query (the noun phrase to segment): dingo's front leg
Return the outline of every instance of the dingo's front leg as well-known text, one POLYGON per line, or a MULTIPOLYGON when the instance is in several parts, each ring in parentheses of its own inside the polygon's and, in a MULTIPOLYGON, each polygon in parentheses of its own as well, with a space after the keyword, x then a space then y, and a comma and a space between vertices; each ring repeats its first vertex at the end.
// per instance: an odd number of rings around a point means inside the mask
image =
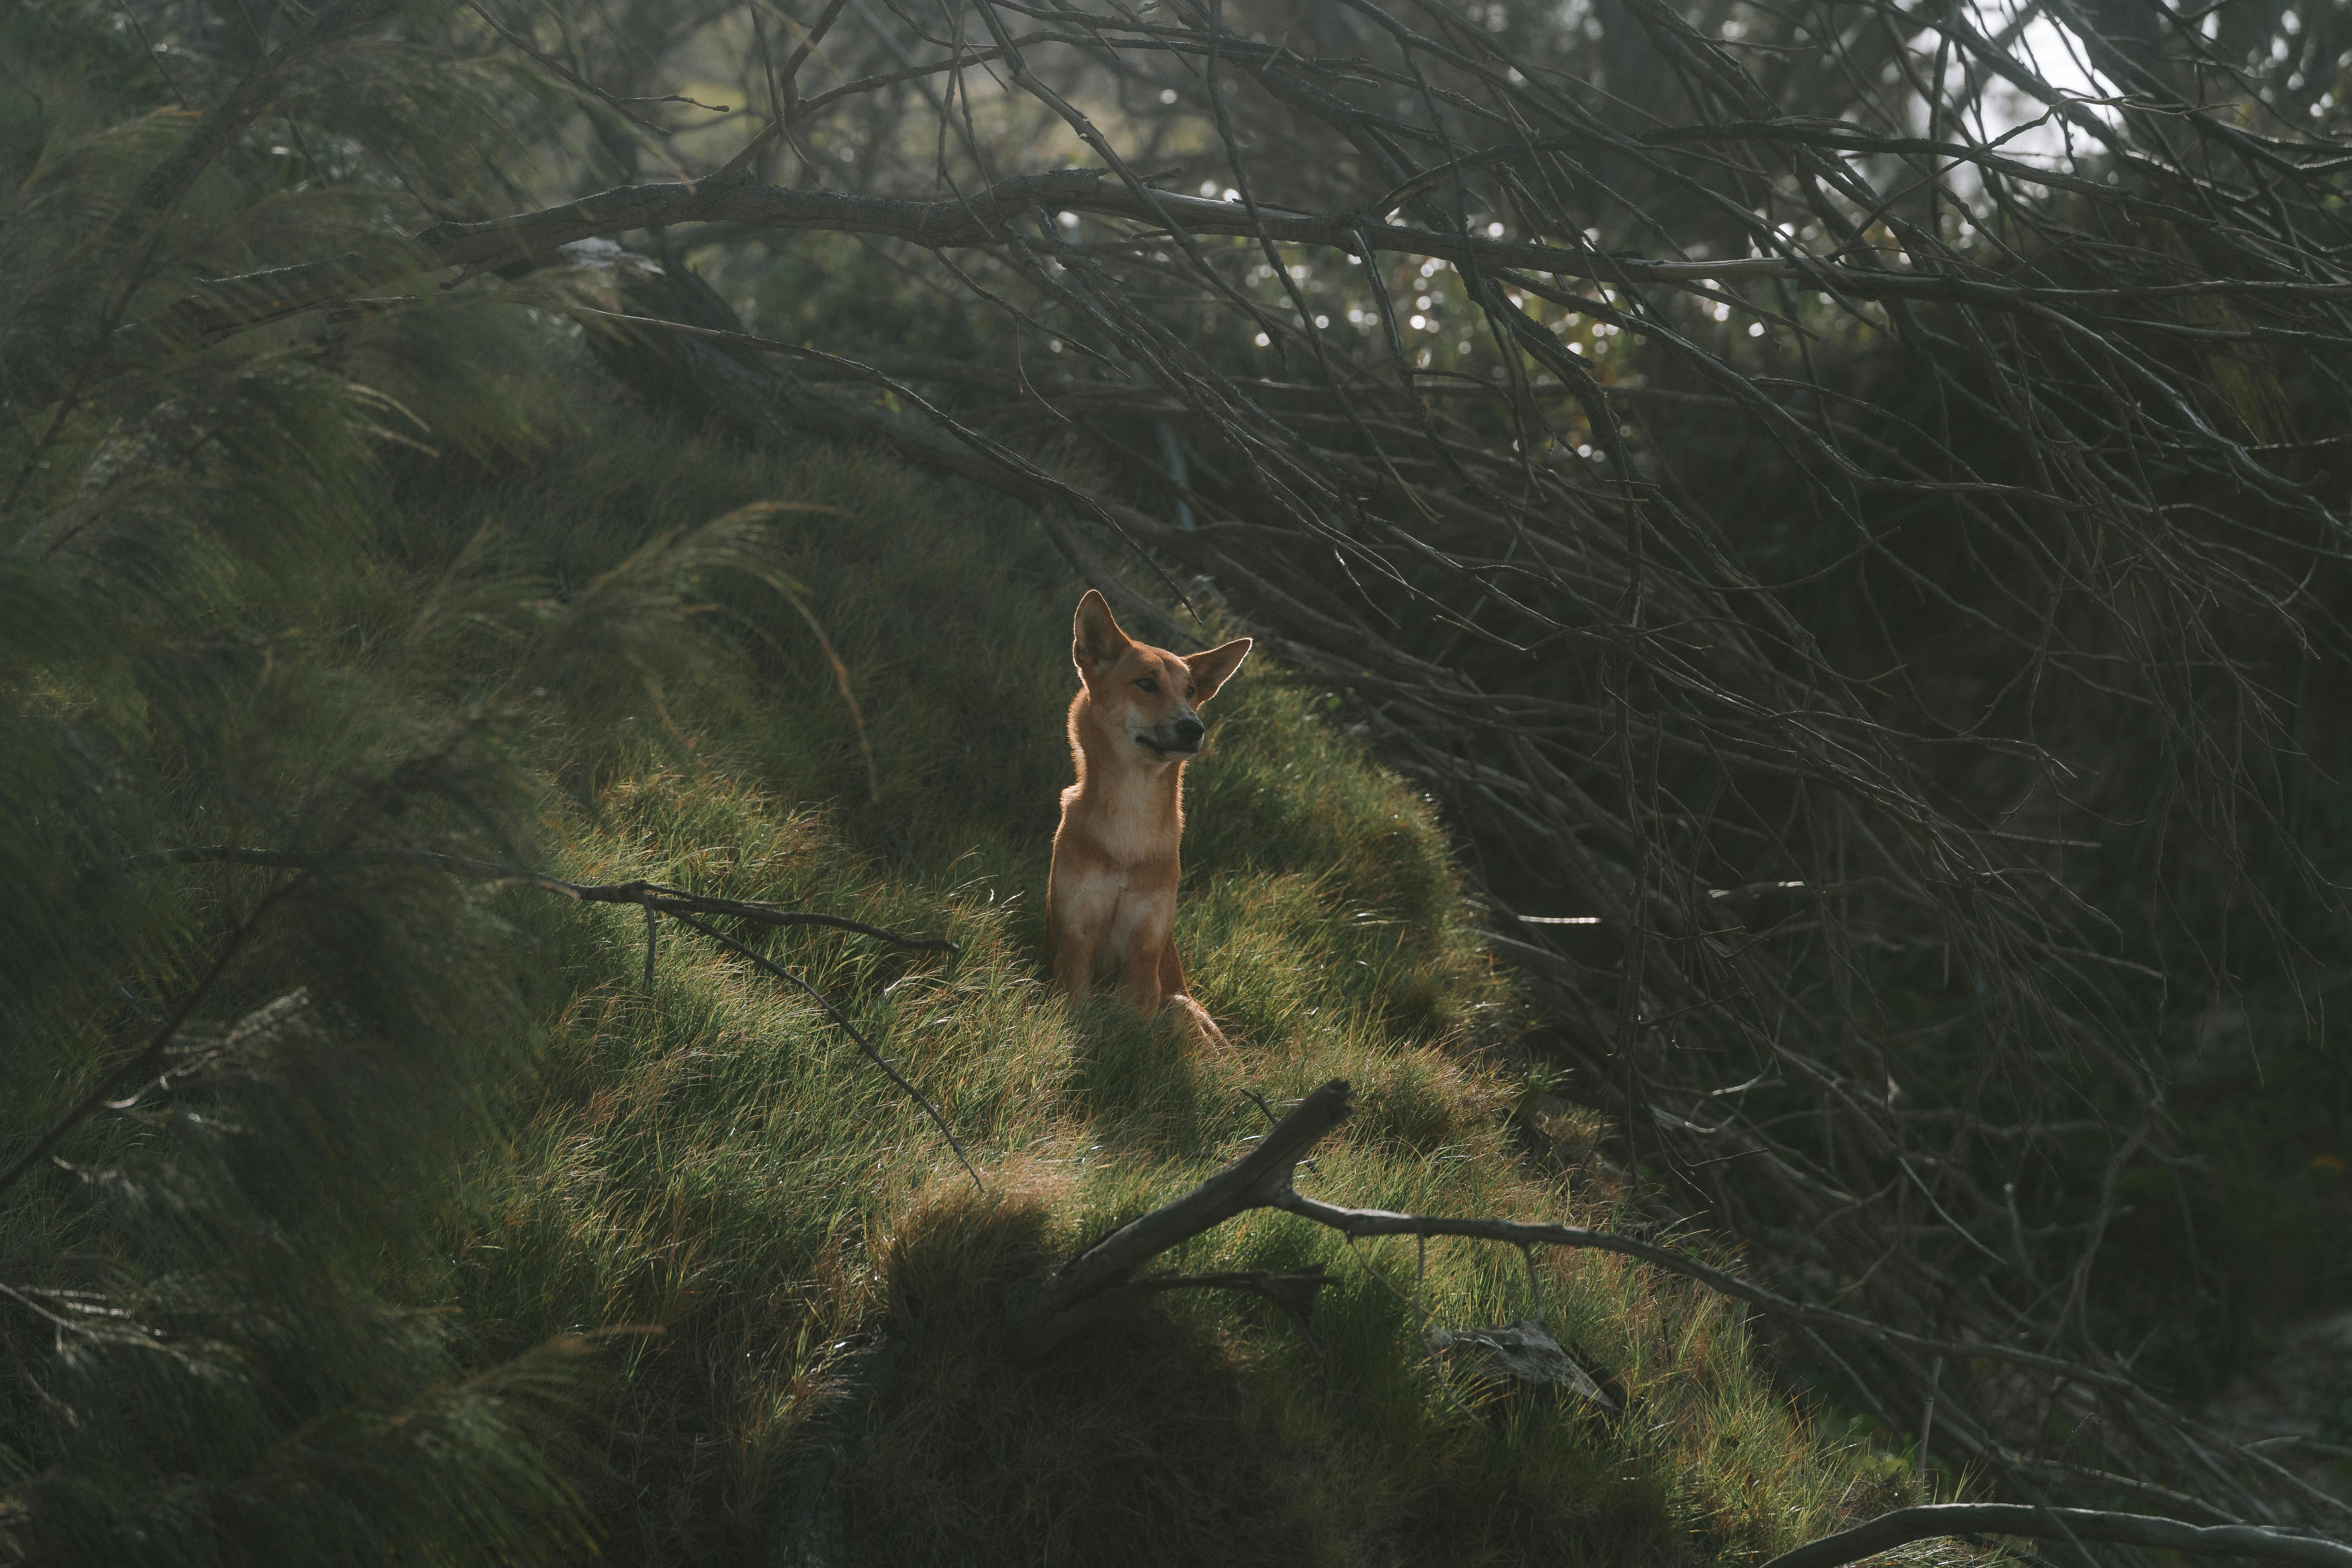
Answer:
POLYGON ((1120 957, 1119 995, 1129 1005, 1148 1017, 1159 1012, 1166 1002, 1166 994, 1160 985, 1161 954, 1169 941, 1166 932, 1153 922, 1132 932, 1120 957))
POLYGON ((1084 999, 1090 992, 1096 946, 1095 934, 1085 928, 1066 929, 1057 922, 1050 931, 1052 980, 1056 990, 1075 1000, 1084 999))
POLYGON ((1082 999, 1091 992, 1101 945, 1111 930, 1119 891, 1118 879, 1066 859, 1060 844, 1049 878, 1047 916, 1050 964, 1055 987, 1074 999, 1082 999))

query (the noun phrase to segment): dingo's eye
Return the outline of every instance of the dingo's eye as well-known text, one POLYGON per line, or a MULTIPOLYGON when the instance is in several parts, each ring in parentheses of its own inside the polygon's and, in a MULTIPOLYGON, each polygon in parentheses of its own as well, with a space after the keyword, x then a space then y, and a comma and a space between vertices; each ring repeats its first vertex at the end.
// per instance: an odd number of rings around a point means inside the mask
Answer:
POLYGON ((1147 693, 1157 694, 1160 689, 1159 684, 1154 678, 1142 678, 1138 679, 1133 683, 1147 693))

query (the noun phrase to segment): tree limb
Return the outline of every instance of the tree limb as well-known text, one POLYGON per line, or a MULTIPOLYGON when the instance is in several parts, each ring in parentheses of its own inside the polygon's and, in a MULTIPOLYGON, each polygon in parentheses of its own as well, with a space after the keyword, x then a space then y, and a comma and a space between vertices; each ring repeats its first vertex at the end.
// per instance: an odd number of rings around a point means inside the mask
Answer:
POLYGON ((1313 1146, 1350 1114, 1352 1089, 1345 1080, 1332 1080, 1318 1089, 1265 1134, 1256 1149, 1176 1199, 1124 1226, 1058 1271, 1018 1309, 1026 1350, 1042 1356, 1094 1319, 1076 1314, 1077 1305, 1124 1282, 1141 1264, 1248 1209, 1276 1208, 1358 1238, 1383 1236, 1455 1237, 1496 1241, 1522 1247, 1543 1246, 1607 1251, 1638 1258, 1773 1313, 1813 1326, 1839 1329, 1916 1352, 1993 1361, 2061 1373, 2073 1380, 2124 1391, 2135 1388, 2129 1380, 2054 1357, 2000 1344, 1944 1341, 1894 1329, 1868 1319, 1780 1296, 1669 1247, 1617 1233, 1568 1226, 1478 1217, 1458 1218, 1342 1207, 1303 1196, 1291 1185, 1295 1168, 1313 1146))
POLYGON ((1024 1352, 1041 1357, 1095 1320, 1077 1310, 1091 1299, 1122 1284, 1134 1270, 1159 1255, 1248 1209, 1269 1206, 1289 1185, 1296 1165, 1318 1141, 1351 1113, 1350 1084, 1336 1079, 1317 1089, 1264 1136, 1250 1152, 1176 1199, 1128 1224, 1051 1276, 1016 1310, 1016 1324, 1024 1352))
POLYGON ((963 199, 930 202, 707 180, 618 187, 561 205, 482 222, 436 223, 413 237, 406 247, 211 280, 202 292, 131 328, 165 342, 205 341, 351 298, 362 289, 411 273, 458 267, 468 276, 519 264, 552 262, 560 247, 583 239, 695 222, 725 222, 754 229, 847 232, 903 240, 932 247, 997 245, 1055 248, 1017 231, 1013 221, 1041 207, 1136 221, 1147 238, 1172 219, 1186 233, 1264 237, 1276 241, 1431 258, 1464 266, 1514 268, 1615 286, 1685 285, 1711 281, 1788 281, 1855 300, 1907 299, 2020 309, 2057 304, 2100 305, 2207 297, 2291 300, 2352 299, 2352 280, 2200 279, 2167 285, 2078 289, 1993 282, 1962 276, 1867 269, 1828 261, 1763 258, 1666 262, 1376 222, 1356 213, 1316 214, 1257 206, 1253 215, 1235 204, 1155 190, 1150 205, 1100 170, 1068 169, 1009 178, 963 199))
POLYGON ((1938 1537, 1981 1533, 2043 1539, 2096 1541, 2203 1555, 2221 1555, 2309 1565, 2313 1568, 2352 1568, 2352 1546, 2316 1536, 2252 1525, 2199 1526, 2163 1517, 2078 1509, 1998 1503, 1958 1503, 1921 1506, 1890 1512, 1848 1531, 1817 1540, 1769 1560, 1762 1568, 1838 1568, 1908 1542, 1938 1537))

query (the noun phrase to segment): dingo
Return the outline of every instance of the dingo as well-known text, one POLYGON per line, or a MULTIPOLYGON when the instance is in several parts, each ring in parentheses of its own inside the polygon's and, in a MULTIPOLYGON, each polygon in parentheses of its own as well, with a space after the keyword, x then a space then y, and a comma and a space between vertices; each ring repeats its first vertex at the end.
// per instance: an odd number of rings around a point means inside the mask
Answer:
POLYGON ((1187 658, 1130 640, 1118 626, 1101 593, 1089 589, 1076 610, 1072 654, 1083 683, 1069 710, 1068 729, 1078 781, 1061 795, 1063 815, 1054 842, 1047 898, 1048 941, 1054 984, 1071 997, 1085 997, 1097 979, 1115 983, 1121 998, 1147 1016, 1173 1007, 1199 1044, 1230 1048, 1213 1019, 1189 994, 1172 935, 1179 873, 1181 767, 1200 748, 1205 727, 1195 714, 1240 665, 1253 645, 1247 637, 1187 658))

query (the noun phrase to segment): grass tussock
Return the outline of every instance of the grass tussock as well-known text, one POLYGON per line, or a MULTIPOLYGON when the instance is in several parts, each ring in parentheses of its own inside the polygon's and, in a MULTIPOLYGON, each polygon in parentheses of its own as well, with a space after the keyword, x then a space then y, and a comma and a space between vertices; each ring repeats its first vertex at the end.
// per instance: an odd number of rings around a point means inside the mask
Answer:
POLYGON ((1166 1260, 1183 1270, 1328 1268, 1310 1340, 1271 1302, 1203 1292, 1171 1295, 1035 1368, 1010 1355, 1003 1303, 1028 1278, 1241 1152, 1264 1122, 1247 1090, 1278 1105, 1338 1075, 1358 1085, 1359 1110, 1301 1183, 1337 1202, 1607 1223, 1612 1195, 1580 1172, 1539 1172, 1508 1130, 1521 1089, 1497 1065, 1510 998, 1477 948, 1430 806, 1324 722, 1311 696, 1259 661, 1212 709, 1211 752, 1192 768, 1181 936, 1198 993, 1239 1042, 1230 1058, 1190 1056, 1172 1029, 1053 996, 1041 982, 1042 894, 1057 791, 1066 780, 1067 616, 1079 586, 1020 521, 869 460, 821 451, 777 461, 699 447, 624 412, 589 411, 589 427, 541 460, 485 476, 420 469, 400 499, 413 595, 446 595, 476 562, 519 563, 582 595, 646 590, 712 519, 784 503, 723 548, 745 566, 678 600, 687 629, 588 649, 539 688, 546 856, 562 874, 794 903, 958 940, 952 964, 822 931, 784 931, 764 948, 847 1007, 971 1144, 989 1185, 976 1195, 922 1116, 863 1061, 811 1003, 683 931, 665 939, 650 995, 637 912, 504 900, 538 1020, 533 1071, 512 1083, 502 1133, 467 1163, 438 1210, 447 1268, 433 1282, 487 1357, 570 1331, 620 1329, 625 1375, 590 1500, 615 1561, 758 1561, 814 1446, 848 1441, 836 1474, 847 1542, 862 1563, 1745 1561, 1909 1494, 1883 1459, 1822 1439, 1771 1387, 1735 1310, 1645 1269, 1599 1256, 1541 1258, 1545 1321, 1630 1397, 1622 1420, 1489 1390, 1420 1353, 1419 1327, 1510 1322, 1534 1310, 1521 1258, 1469 1242, 1353 1247, 1288 1215, 1252 1214, 1166 1260))

